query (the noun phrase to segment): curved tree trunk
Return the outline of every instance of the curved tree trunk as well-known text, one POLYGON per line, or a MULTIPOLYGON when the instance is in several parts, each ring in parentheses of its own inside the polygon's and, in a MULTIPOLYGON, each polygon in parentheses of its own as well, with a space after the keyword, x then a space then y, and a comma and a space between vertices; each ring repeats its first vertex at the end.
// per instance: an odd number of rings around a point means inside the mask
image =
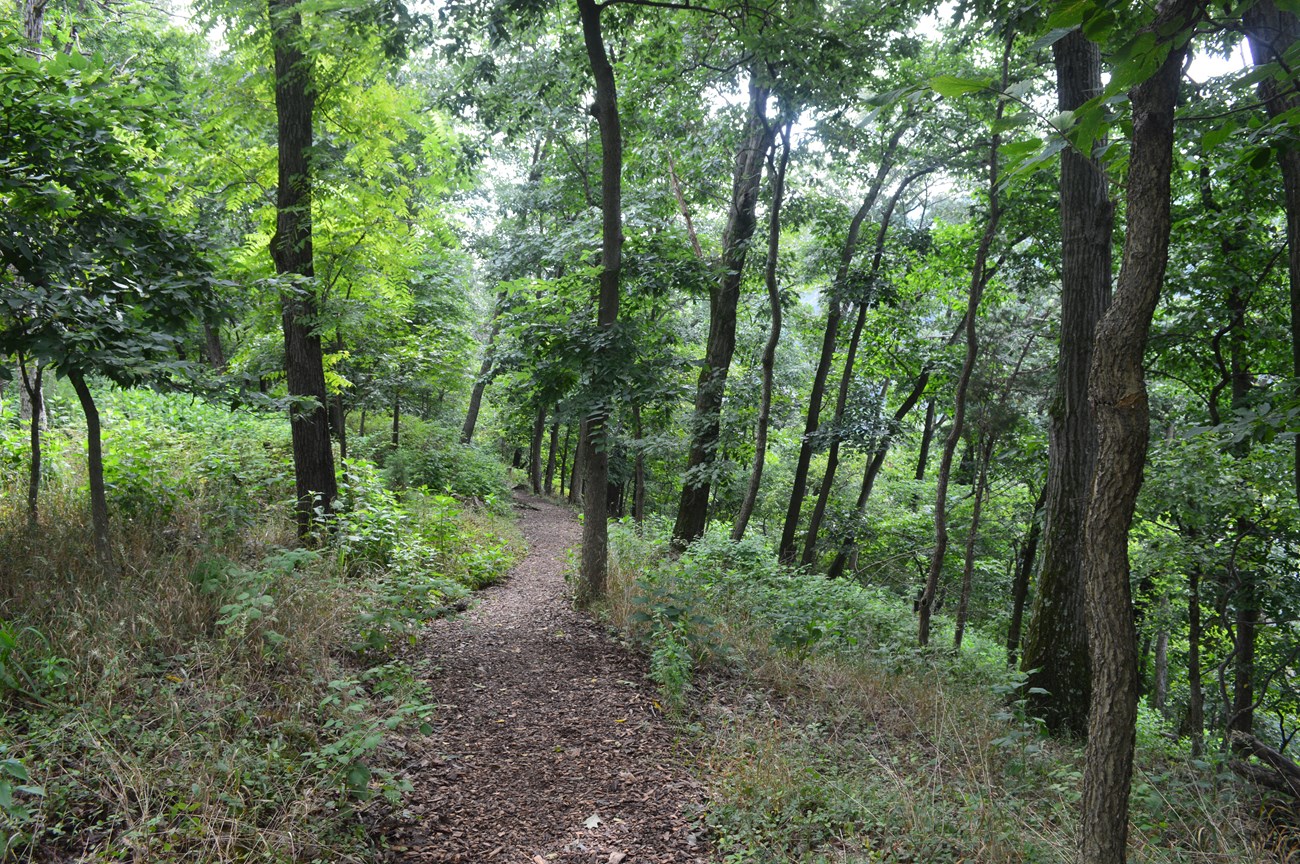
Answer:
POLYGON ((470 444, 475 431, 485 389, 491 379, 494 366, 494 352, 500 328, 500 316, 506 300, 506 294, 503 290, 497 296, 487 342, 478 375, 472 388, 465 418, 462 427, 460 439, 462 444, 470 444))
POLYGON ((814 448, 814 436, 820 425, 820 415, 826 382, 833 361, 843 307, 839 296, 846 281, 863 223, 877 201, 886 178, 893 166, 894 156, 907 126, 901 126, 890 138, 880 165, 862 204, 851 221, 829 300, 826 327, 810 394, 805 426, 793 479, 791 493, 778 550, 781 561, 792 565, 797 554, 796 539, 803 503, 807 490, 807 477, 814 448))
MULTIPOLYGON (((1044 519, 1043 557, 1021 665, 1029 673, 1027 685, 1045 692, 1029 692, 1030 703, 1052 732, 1082 736, 1086 729, 1090 693, 1088 649, 1084 612, 1082 572, 1082 528, 1087 492, 1096 457, 1097 433, 1087 402, 1088 371, 1093 349, 1093 333, 1110 300, 1112 275, 1111 252, 1114 215, 1106 176, 1099 161, 1073 149, 1063 151, 1059 192, 1062 226, 1061 324, 1056 386, 1049 430, 1049 461, 1044 519)), ((1101 90, 1100 49, 1076 30, 1053 45, 1061 111, 1075 110, 1101 90)))
POLYGON ((317 507, 328 513, 338 493, 329 428, 322 345, 313 325, 317 316, 312 245, 312 181, 309 157, 313 143, 314 84, 312 63, 302 50, 302 23, 293 0, 269 0, 278 130, 278 176, 275 231, 269 247, 277 274, 295 281, 281 289, 282 326, 284 337, 287 386, 291 401, 290 413, 296 486, 296 513, 299 535, 309 533, 317 507))
MULTIPOLYGON (((591 110, 599 124, 602 158, 601 200, 602 220, 602 249, 597 321, 602 337, 591 362, 598 365, 612 363, 614 347, 611 333, 618 318, 622 240, 621 192, 622 148, 621 128, 614 71, 605 48, 600 17, 601 8, 592 0, 576 0, 585 44, 595 83, 595 99, 591 110)), ((583 542, 576 600, 582 606, 603 596, 606 589, 608 533, 608 444, 606 429, 610 409, 608 393, 595 393, 595 410, 588 415, 581 447, 586 446, 585 456, 583 542)))
POLYGON ((81 372, 69 370, 68 377, 78 397, 87 425, 87 475, 90 498, 94 547, 97 558, 105 567, 112 567, 109 522, 103 468, 101 423, 96 404, 81 372))
POLYGON ((1046 487, 1044 486, 1034 505, 1023 545, 1018 556, 1012 589, 1012 613, 1008 628, 1006 644, 1008 667, 1018 666, 1021 646, 1023 614, 1028 594, 1028 588, 1041 536, 1042 512, 1045 503, 1046 487))
POLYGON ((1125 860, 1138 687, 1136 637, 1129 581, 1128 535, 1141 482, 1149 431, 1149 414, 1143 362, 1151 321, 1162 288, 1168 252, 1174 113, 1190 29, 1200 10, 1196 0, 1162 0, 1149 31, 1173 45, 1153 76, 1133 89, 1130 98, 1133 120, 1127 188, 1126 231, 1123 260, 1113 301, 1098 326, 1089 377, 1089 400, 1099 431, 1098 455, 1086 512, 1083 566, 1092 687, 1079 833, 1080 864, 1122 864, 1125 860))
POLYGON ((731 537, 734 542, 742 539, 755 506, 760 486, 765 462, 772 397, 775 357, 782 326, 782 313, 777 273, 781 224, 780 215, 785 189, 785 178, 790 156, 790 134, 792 122, 788 120, 781 128, 782 152, 779 164, 773 165, 769 156, 769 172, 772 179, 772 199, 769 222, 767 255, 764 274, 771 313, 770 331, 761 356, 762 378, 762 389, 755 444, 755 460, 746 492, 739 511, 734 521, 731 537))
POLYGON ((775 128, 765 119, 769 90, 757 83, 757 76, 751 75, 747 132, 736 156, 731 203, 723 238, 719 278, 710 289, 710 325, 703 368, 700 373, 691 424, 692 439, 673 536, 674 547, 682 548, 703 533, 707 522, 712 470, 719 437, 723 398, 735 344, 736 317, 745 260, 756 222, 756 209, 763 164, 773 141, 775 128))
MULTIPOLYGON (((979 348, 977 325, 979 307, 988 278, 987 265, 988 255, 1000 221, 999 174, 1000 134, 993 132, 987 166, 989 175, 989 214, 973 261, 965 320, 966 352, 956 388, 952 424, 942 455, 938 472, 935 511, 935 545, 919 606, 918 641, 921 646, 928 646, 931 618, 948 543, 947 518, 947 495, 954 455, 963 432, 967 394, 979 348)), ((1007 87, 1011 43, 1009 39, 1002 58, 1002 90, 1007 87)), ((1004 114, 1005 103, 1000 100, 995 111, 994 126, 995 131, 1004 114)))

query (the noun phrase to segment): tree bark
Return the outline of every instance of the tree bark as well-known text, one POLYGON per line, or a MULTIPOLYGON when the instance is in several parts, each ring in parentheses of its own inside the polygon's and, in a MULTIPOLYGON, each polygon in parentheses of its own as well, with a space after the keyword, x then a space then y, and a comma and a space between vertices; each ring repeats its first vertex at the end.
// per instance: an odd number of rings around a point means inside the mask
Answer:
POLYGON ((914 479, 919 482, 923 480, 927 469, 929 454, 933 438, 935 422, 936 400, 932 397, 928 402, 923 427, 914 479))
POLYGON ((1129 581, 1128 536, 1140 487, 1148 440, 1149 407, 1142 365, 1151 321, 1162 288, 1168 253, 1174 115, 1180 74, 1192 25, 1199 12, 1197 0, 1161 0, 1149 31, 1170 50, 1154 74, 1131 91, 1132 130, 1127 189, 1126 232, 1123 259, 1114 298, 1097 328, 1089 379, 1089 401, 1099 430, 1098 453, 1085 517, 1084 556, 1085 612, 1090 648, 1092 701, 1090 707, 1079 833, 1079 864, 1122 864, 1125 860, 1138 687, 1136 635, 1129 581))
POLYGON ((640 523, 644 520, 645 512, 646 478, 644 459, 644 432, 642 424, 641 407, 639 403, 634 402, 632 407, 633 425, 633 431, 636 441, 636 449, 634 460, 633 480, 634 484, 633 503, 633 517, 635 522, 640 523))
MULTIPOLYGON (((599 6, 592 0, 577 0, 585 44, 595 83, 595 99, 591 109, 599 124, 602 158, 601 200, 602 222, 602 250, 597 317, 601 338, 591 362, 597 366, 613 363, 613 331, 618 317, 622 242, 621 179, 623 146, 614 72, 604 45, 599 6)), ((608 445, 606 428, 613 393, 595 393, 596 406, 587 419, 587 447, 584 486, 583 543, 576 600, 582 606, 603 597, 606 591, 608 528, 608 445)))
POLYGON ((987 477, 994 441, 992 434, 986 433, 988 438, 981 450, 977 471, 971 520, 968 528, 965 545, 962 584, 958 607, 955 618, 954 640, 953 647, 955 652, 960 652, 962 645, 964 632, 968 617, 970 596, 972 592, 975 549, 983 502, 987 488, 987 477))
POLYGON ((390 442, 393 450, 399 449, 400 441, 400 415, 401 395, 400 390, 394 390, 391 411, 391 421, 390 442))
POLYGON ((322 348, 319 334, 315 329, 316 309, 312 240, 312 183, 309 156, 312 147, 314 102, 313 65, 300 46, 303 39, 301 19, 292 0, 268 0, 274 61, 274 82, 278 129, 278 172, 276 229, 269 246, 276 272, 286 279, 280 294, 285 347, 287 387, 291 401, 290 413, 296 484, 296 513, 299 535, 309 533, 317 506, 328 513, 338 493, 329 428, 322 348))
POLYGON ((782 326, 782 312, 777 273, 781 225, 780 215, 784 197, 786 173, 790 157, 790 134, 792 121, 788 120, 781 126, 782 154, 778 164, 773 165, 769 156, 769 173, 772 178, 772 200, 769 218, 767 255, 764 274, 771 313, 770 331, 761 356, 762 388, 755 443, 755 458, 746 492, 734 521, 731 537, 736 543, 742 539, 756 504, 764 468, 774 380, 774 364, 782 326))
POLYGON ((683 548, 703 533, 707 522, 712 470, 719 438, 723 398, 735 345, 736 318, 744 266, 756 222, 756 210, 763 164, 776 132, 766 117, 769 89, 757 83, 757 76, 751 75, 749 108, 746 133, 736 155, 732 194, 727 222, 723 232, 720 274, 710 289, 710 325, 703 367, 699 376, 691 426, 692 439, 673 536, 674 547, 683 548))
MULTIPOLYGON (((895 430, 916 405, 928 384, 931 374, 928 365, 920 374, 911 391, 892 416, 890 425, 883 435, 865 471, 850 525, 857 526, 865 516, 866 506, 881 468, 891 446, 895 430)), ((833 579, 841 578, 848 562, 856 547, 855 528, 851 527, 842 541, 841 546, 827 572, 827 577, 833 579)))
POLYGON ((544 403, 539 403, 536 409, 530 444, 529 457, 529 479, 532 493, 539 497, 542 493, 543 472, 542 465, 542 455, 543 441, 546 430, 546 407, 544 403))
MULTIPOLYGON (((561 498, 564 498, 566 493, 566 477, 568 477, 568 464, 570 439, 572 436, 572 428, 570 424, 566 424, 564 437, 560 452, 559 483, 559 493, 561 498)), ((571 489, 571 482, 568 487, 571 489)))
MULTIPOLYGON (((1061 325, 1055 396, 1050 413, 1048 470, 1042 564, 1024 648, 1022 668, 1029 673, 1028 685, 1046 692, 1028 694, 1029 703, 1053 733, 1082 736, 1086 730, 1090 694, 1087 632, 1085 624, 1082 573, 1082 528, 1088 487, 1096 458, 1097 432, 1088 405, 1088 372, 1092 356, 1094 331, 1110 301, 1112 278, 1112 237, 1114 209, 1101 161, 1068 147, 1062 154, 1059 196, 1062 224, 1061 325)), ((1076 29, 1054 45, 1059 109, 1073 111, 1102 90, 1100 50, 1076 29)))
MULTIPOLYGON (((988 255, 1000 221, 999 172, 1000 134, 996 131, 1004 114, 1005 102, 999 101, 996 110, 987 166, 989 177, 989 209, 984 230, 978 245, 972 267, 965 321, 966 352, 956 387, 952 425, 942 453, 937 479, 935 514, 935 544, 919 607, 918 642, 922 647, 929 644, 931 618, 948 545, 947 512, 947 495, 953 460, 964 429, 967 394, 979 348, 977 323, 979 307, 988 278, 987 263, 988 255)), ((1009 38, 1002 57, 1002 90, 1007 88, 1011 43, 1009 38)))
POLYGON ((1041 534, 1042 514, 1046 497, 1046 487, 1044 486, 1033 508, 1024 543, 1018 557, 1012 590, 1012 613, 1009 625, 1006 644, 1008 667, 1016 667, 1019 659, 1024 608, 1026 604, 1029 584, 1032 573, 1041 534))
POLYGON ((887 145, 881 164, 861 205, 851 221, 828 304, 826 327, 810 394, 804 431, 792 483, 791 495, 778 549, 782 563, 793 564, 797 553, 796 540, 803 502, 807 491, 807 478, 814 449, 814 436, 820 426, 820 414, 826 382, 833 361, 843 309, 839 290, 846 284, 850 267, 863 223, 876 203, 886 178, 892 168, 896 151, 907 126, 896 130, 887 145))
POLYGON ((110 541, 109 520, 103 471, 102 436, 99 412, 82 373, 78 371, 68 371, 68 377, 78 397, 87 425, 87 474, 90 498, 94 549, 98 559, 105 567, 113 567, 110 541))
POLYGON ((506 293, 503 291, 498 293, 495 305, 487 344, 478 375, 473 385, 460 439, 462 444, 471 443, 476 426, 485 389, 491 378, 494 364, 494 350, 500 327, 500 316, 506 300, 506 293))
MULTIPOLYGON (((558 433, 559 427, 558 420, 554 420, 549 428, 548 449, 545 474, 545 493, 548 497, 553 495, 556 464, 556 457, 558 441, 558 433)), ((558 405, 556 411, 558 412, 558 405)))
POLYGON ((20 10, 24 37, 31 45, 30 53, 34 56, 40 56, 39 47, 43 39, 44 27, 44 17, 48 4, 48 0, 19 0, 20 10))
POLYGON ((26 393, 32 407, 30 422, 30 455, 27 500, 28 520, 28 529, 34 532, 39 526, 39 493, 42 480, 43 463, 41 434, 44 421, 43 377, 44 371, 44 364, 37 363, 31 375, 28 372, 25 359, 20 353, 19 358, 20 379, 18 383, 19 390, 26 393))
POLYGON ((1200 609, 1200 566, 1194 562, 1188 573, 1188 641, 1187 672, 1189 688, 1188 711, 1185 724, 1186 731, 1191 740, 1192 757, 1202 756, 1204 744, 1204 694, 1201 678, 1201 664, 1200 647, 1202 631, 1200 609))

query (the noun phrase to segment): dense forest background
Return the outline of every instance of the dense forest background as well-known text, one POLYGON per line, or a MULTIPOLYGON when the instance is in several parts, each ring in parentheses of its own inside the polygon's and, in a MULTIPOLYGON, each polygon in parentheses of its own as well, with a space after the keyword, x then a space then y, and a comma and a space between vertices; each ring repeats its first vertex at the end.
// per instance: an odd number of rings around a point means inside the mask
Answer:
POLYGON ((712 838, 724 860, 821 860, 866 838, 867 860, 1291 860, 1295 819, 1300 531, 1300 153, 1295 140, 1300 23, 1291 4, 1081 1, 1042 5, 619 0, 456 2, 409 8, 391 0, 209 0, 174 8, 134 0, 20 1, 0 17, 0 478, 0 855, 130 855, 157 860, 363 860, 378 848, 366 815, 401 803, 405 781, 384 765, 392 734, 417 734, 431 711, 403 646, 517 559, 508 482, 582 508, 584 541, 572 571, 573 596, 644 646, 669 712, 687 727, 723 723, 712 838), (741 668, 750 686, 811 713, 780 734, 757 713, 720 720, 697 703, 708 675, 741 668), (868 738, 822 735, 887 698, 915 721, 884 758, 868 738), (739 741, 769 746, 762 777, 739 741))

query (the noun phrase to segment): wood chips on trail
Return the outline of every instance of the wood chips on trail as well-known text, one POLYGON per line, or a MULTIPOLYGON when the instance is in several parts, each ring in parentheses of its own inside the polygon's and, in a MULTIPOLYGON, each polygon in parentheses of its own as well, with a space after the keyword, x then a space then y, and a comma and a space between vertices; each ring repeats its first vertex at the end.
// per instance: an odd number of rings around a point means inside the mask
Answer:
POLYGON ((436 712, 430 737, 408 742, 406 773, 415 788, 397 822, 386 830, 390 862, 464 862, 644 864, 704 864, 710 856, 696 819, 704 802, 704 789, 684 768, 676 737, 658 712, 644 662, 609 637, 599 624, 572 609, 563 576, 568 550, 579 545, 581 530, 570 511, 542 499, 520 497, 520 526, 528 542, 529 553, 504 582, 482 593, 476 609, 456 619, 433 622, 419 644, 438 670, 429 680, 436 712))

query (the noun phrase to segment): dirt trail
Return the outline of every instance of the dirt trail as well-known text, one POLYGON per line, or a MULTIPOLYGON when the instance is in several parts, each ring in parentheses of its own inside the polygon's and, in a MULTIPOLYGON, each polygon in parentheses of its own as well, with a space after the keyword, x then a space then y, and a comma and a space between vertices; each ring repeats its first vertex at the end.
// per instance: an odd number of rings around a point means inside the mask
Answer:
POLYGON ((703 799, 703 788, 684 771, 674 735, 658 714, 643 662, 612 640, 596 623, 570 609, 563 577, 567 551, 580 543, 580 528, 570 512, 542 499, 519 497, 520 525, 530 549, 505 582, 482 593, 478 607, 457 619, 438 621, 426 632, 421 644, 439 669, 429 682, 438 708, 426 753, 412 755, 410 775, 416 787, 405 814, 407 824, 388 833, 394 861, 412 864, 428 862, 598 862, 704 864, 710 856, 693 818, 703 799))

